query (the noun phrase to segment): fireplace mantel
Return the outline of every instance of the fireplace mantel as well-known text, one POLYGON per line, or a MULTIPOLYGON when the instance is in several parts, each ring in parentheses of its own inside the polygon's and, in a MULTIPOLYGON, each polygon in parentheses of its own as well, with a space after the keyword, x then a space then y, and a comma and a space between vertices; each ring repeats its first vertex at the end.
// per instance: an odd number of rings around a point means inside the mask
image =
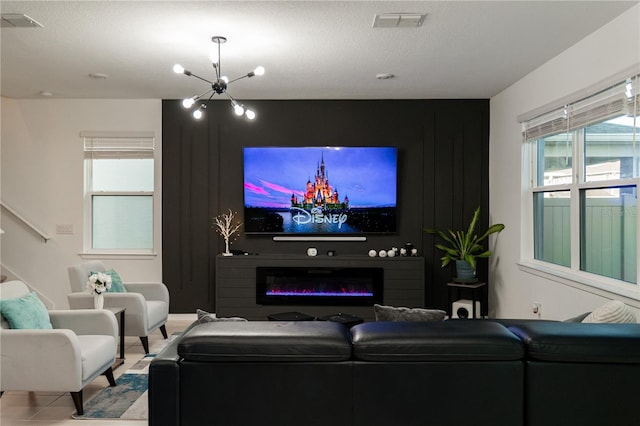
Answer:
POLYGON ((322 256, 312 257, 300 255, 261 255, 216 256, 216 312, 219 317, 238 316, 253 320, 266 320, 268 315, 281 312, 296 311, 319 317, 343 312, 355 315, 369 321, 374 319, 372 306, 326 306, 262 305, 256 303, 256 267, 328 268, 382 268, 384 272, 383 304, 397 306, 424 307, 424 257, 371 258, 366 256, 322 256))

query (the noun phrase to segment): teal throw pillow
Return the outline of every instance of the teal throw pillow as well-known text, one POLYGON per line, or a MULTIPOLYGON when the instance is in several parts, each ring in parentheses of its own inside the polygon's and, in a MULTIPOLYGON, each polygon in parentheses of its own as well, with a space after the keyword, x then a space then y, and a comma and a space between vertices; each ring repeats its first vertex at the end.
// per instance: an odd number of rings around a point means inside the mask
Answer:
POLYGON ((104 273, 110 276, 112 280, 112 284, 111 288, 108 292, 127 292, 127 291, 119 275, 115 270, 111 269, 110 270, 104 271, 104 273))
POLYGON ((15 329, 52 329, 49 315, 46 307, 38 297, 35 292, 32 292, 20 298, 0 300, 0 312, 5 318, 9 324, 10 328, 15 329))

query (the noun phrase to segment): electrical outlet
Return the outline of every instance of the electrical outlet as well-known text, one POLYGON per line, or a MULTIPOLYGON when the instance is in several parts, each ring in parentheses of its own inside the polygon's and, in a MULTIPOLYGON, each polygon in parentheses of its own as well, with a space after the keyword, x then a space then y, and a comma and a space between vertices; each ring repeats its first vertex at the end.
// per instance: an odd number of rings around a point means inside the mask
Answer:
POLYGON ((57 224, 56 227, 56 234, 61 235, 70 235, 74 233, 74 231, 73 224, 57 224))
POLYGON ((532 305, 532 310, 533 314, 540 315, 541 313, 541 304, 537 302, 534 302, 532 305))

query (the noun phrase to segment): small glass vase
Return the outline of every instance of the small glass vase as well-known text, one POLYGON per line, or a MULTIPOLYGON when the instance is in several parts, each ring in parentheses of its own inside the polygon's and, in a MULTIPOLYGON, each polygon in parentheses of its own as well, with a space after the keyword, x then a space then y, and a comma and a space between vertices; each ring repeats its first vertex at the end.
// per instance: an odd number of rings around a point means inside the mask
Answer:
POLYGON ((94 294, 94 309, 103 309, 104 305, 104 295, 100 293, 101 294, 96 294, 98 293, 94 294))

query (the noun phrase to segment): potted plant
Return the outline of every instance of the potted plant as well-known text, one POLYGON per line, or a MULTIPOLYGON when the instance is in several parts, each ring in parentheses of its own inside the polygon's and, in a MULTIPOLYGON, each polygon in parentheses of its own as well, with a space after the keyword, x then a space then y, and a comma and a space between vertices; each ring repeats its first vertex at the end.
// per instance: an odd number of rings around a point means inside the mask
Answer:
POLYGON ((454 280, 460 282, 473 282, 478 280, 475 278, 476 262, 476 258, 488 258, 491 254, 491 250, 485 250, 480 243, 492 234, 501 232, 505 227, 503 224, 495 224, 490 226, 483 234, 479 235, 476 232, 476 227, 479 219, 480 211, 480 206, 475 211, 472 219, 467 230, 452 230, 440 231, 432 229, 424 229, 425 232, 436 235, 443 240, 443 244, 436 244, 436 248, 444 252, 442 259, 442 267, 447 266, 451 261, 455 261, 456 267, 456 276, 454 280))

